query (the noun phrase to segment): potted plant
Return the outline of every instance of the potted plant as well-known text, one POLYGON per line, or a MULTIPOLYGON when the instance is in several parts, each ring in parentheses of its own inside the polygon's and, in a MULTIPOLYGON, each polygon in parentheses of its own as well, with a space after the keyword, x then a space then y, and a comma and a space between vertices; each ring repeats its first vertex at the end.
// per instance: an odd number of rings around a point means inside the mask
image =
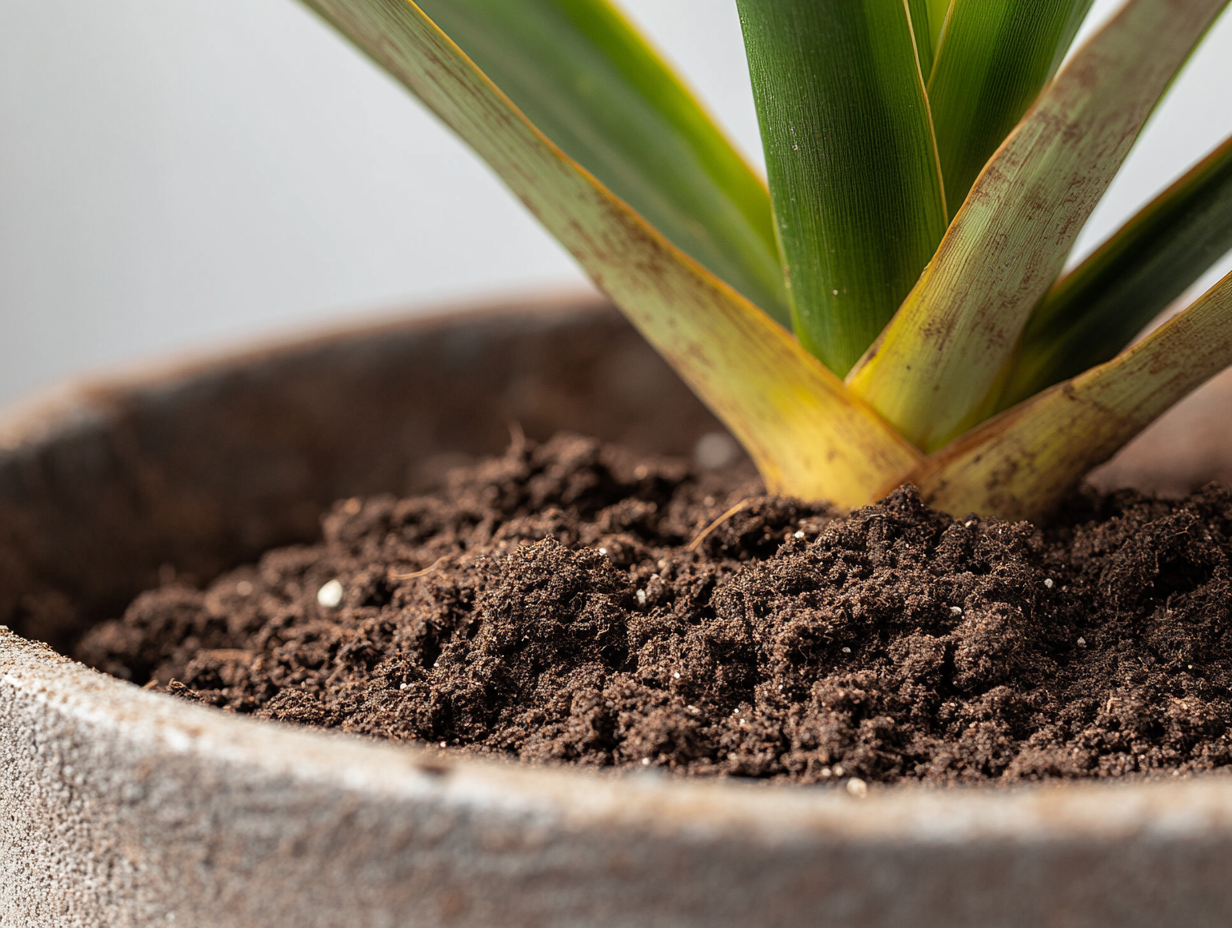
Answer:
MULTIPOLYGON (((1133 351, 1071 383, 1074 375, 1114 354, 1180 290, 1150 275, 1161 296, 1131 303, 1104 295, 1113 280, 1133 293, 1157 235, 1187 257, 1223 251, 1224 239, 1189 210, 1219 202, 1229 150, 1221 148, 1052 292, 1069 247, 1168 83, 1222 6, 1129 4, 1027 108, 1059 62, 1089 4, 1068 4, 1019 23, 1006 13, 954 10, 953 22, 924 3, 911 5, 908 23, 897 13, 826 13, 785 4, 741 6, 771 181, 769 200, 688 104, 643 47, 602 7, 546 12, 529 30, 544 47, 598 46, 629 95, 640 91, 679 123, 673 149, 690 152, 683 165, 622 128, 634 115, 612 115, 605 157, 651 160, 663 180, 671 169, 711 188, 704 196, 665 181, 656 205, 667 212, 658 234, 630 208, 637 191, 621 200, 539 131, 422 10, 399 4, 310 4, 420 97, 478 151, 561 240, 743 443, 773 490, 854 505, 909 478, 943 508, 1019 517, 1038 514, 1172 402, 1227 365, 1224 355, 1197 349, 1221 342, 1195 323, 1209 312, 1222 321, 1221 286, 1133 351), (1057 446, 1062 420, 1085 436, 1080 450, 1057 446), (1154 397, 1105 403, 1125 377, 1140 384, 1125 395, 1154 397), (1181 379, 1149 360, 1164 350, 1187 372, 1181 379), (790 290, 775 290, 778 261, 769 239, 777 240, 790 290), (1145 364, 1160 378, 1158 390, 1128 372, 1145 364), (1050 466, 1010 467, 1005 462, 1046 459, 1050 466), (701 209, 724 210, 733 232, 701 209), (702 258, 691 260, 668 240, 673 236, 702 258), (669 203, 673 195, 700 199, 704 206, 669 203), (1181 228, 1202 239, 1200 248, 1179 239, 1181 228), (702 265, 720 266, 730 285, 702 265), (795 340, 779 325, 790 315, 795 340), (1012 62, 998 57, 1018 41, 1012 62), (1010 415, 992 415, 1026 398, 1010 415), (1136 412, 1107 416, 1124 404, 1136 412)), ((533 18, 455 4, 427 5, 491 71, 508 68, 510 91, 533 113, 556 102, 522 95, 516 79, 534 80, 531 60, 562 69, 574 63, 544 54, 515 57, 510 29, 533 18)), ((611 114, 589 82, 574 80, 579 97, 555 105, 611 114)), ((597 173, 617 173, 575 144, 597 173)), ((1193 270, 1165 260, 1187 285, 1193 270)), ((650 171, 619 166, 644 181, 650 171)))
MULTIPOLYGON (((747 449, 771 492, 856 507, 907 481, 944 512, 1045 518, 1081 478, 1176 400, 1229 364, 1232 287, 1226 278, 1184 312, 1126 351, 1133 335, 1228 245, 1232 150, 1226 143, 1076 270, 1054 283, 1074 238, 1170 79, 1224 2, 1133 0, 1050 81, 1089 4, 740 2, 770 172, 769 196, 616 13, 603 3, 420 3, 398 0, 311 0, 315 8, 424 100, 487 159, 747 449), (534 97, 521 84, 556 88, 534 97)), ((1230 835, 1217 823, 1228 800, 1216 781, 1119 790, 1080 789, 995 796, 888 794, 858 805, 845 795, 760 794, 729 787, 581 779, 560 773, 460 764, 285 731, 268 732, 132 693, 10 638, 8 716, 15 743, 51 743, 51 751, 11 750, 10 842, 46 847, 41 808, 73 815, 73 858, 60 868, 10 853, 11 875, 69 873, 87 845, 108 870, 73 899, 145 917, 202 902, 323 925, 343 911, 377 925, 401 912, 422 922, 773 923, 897 924, 1208 919, 1228 909, 1220 881, 1195 877, 1217 863, 1230 835), (146 824, 153 817, 201 844, 191 853, 156 842, 146 824), (1142 861, 1176 882, 1136 893, 1142 861), (143 714, 126 729, 121 704, 133 697, 143 714), (1076 863, 1099 865, 1095 875, 1069 880, 1076 863)), ((110 421, 80 433, 123 460, 122 430, 110 421)), ((203 536, 232 530, 202 496, 194 510, 203 536)), ((15 588, 30 596, 31 557, 14 555, 15 588)), ((44 902, 37 887, 8 897, 34 914, 44 902)), ((43 473, 66 437, 32 451, 43 473)), ((26 553, 48 543, 37 527, 12 547, 26 553)), ((47 591, 26 610, 55 616, 57 601, 47 591)), ((156 405, 159 389, 141 388, 125 396, 156 405)), ((180 496, 157 517, 192 509, 180 496)), ((140 410, 120 418, 137 435, 140 410)), ((29 466, 13 479, 29 489, 29 466)))

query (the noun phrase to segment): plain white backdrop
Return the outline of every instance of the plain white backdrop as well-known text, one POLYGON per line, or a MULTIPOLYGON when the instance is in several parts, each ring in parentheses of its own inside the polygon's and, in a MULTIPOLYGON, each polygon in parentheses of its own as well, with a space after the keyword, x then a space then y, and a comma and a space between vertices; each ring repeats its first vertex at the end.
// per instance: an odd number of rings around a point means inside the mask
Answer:
MULTIPOLYGON (((59 379, 158 354, 225 345, 339 319, 539 288, 586 285, 571 260, 471 154, 414 101, 293 0, 0 0, 0 403, 59 379)), ((1178 81, 1083 235, 1079 251, 1088 249, 1232 130, 1232 15, 1224 15, 1178 81)), ((733 0, 624 0, 632 15, 677 64, 751 158, 762 160, 733 0)), ((1111 14, 1119 0, 1097 0, 1087 30, 1111 14)), ((1209 283, 1232 265, 1227 258, 1206 278, 1209 283)))

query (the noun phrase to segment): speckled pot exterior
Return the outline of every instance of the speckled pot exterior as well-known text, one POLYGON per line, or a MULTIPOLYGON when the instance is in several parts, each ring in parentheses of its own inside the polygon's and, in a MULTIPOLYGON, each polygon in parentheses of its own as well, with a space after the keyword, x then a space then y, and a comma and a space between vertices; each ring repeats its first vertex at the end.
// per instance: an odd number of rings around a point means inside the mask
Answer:
MULTIPOLYGON (((449 758, 438 753, 254 722, 161 696, 86 669, 34 639, 63 644, 169 569, 203 579, 274 544, 310 538, 323 507, 340 495, 421 487, 460 456, 499 450, 513 421, 536 437, 567 426, 650 450, 684 453, 717 425, 608 307, 576 297, 468 314, 374 325, 205 362, 187 363, 63 390, 0 417, 0 804, 0 926, 629 926, 980 926, 1226 926, 1232 923, 1232 778, 1002 790, 871 789, 863 799, 835 790, 682 782, 655 775, 616 776, 449 758)), ((1228 430, 1215 437, 1165 423, 1098 476, 1105 486, 1131 481, 1172 490, 1228 474, 1228 430), (1168 471, 1178 440, 1216 448, 1168 471)), ((1228 410, 1226 378, 1182 410, 1192 424, 1228 410)))

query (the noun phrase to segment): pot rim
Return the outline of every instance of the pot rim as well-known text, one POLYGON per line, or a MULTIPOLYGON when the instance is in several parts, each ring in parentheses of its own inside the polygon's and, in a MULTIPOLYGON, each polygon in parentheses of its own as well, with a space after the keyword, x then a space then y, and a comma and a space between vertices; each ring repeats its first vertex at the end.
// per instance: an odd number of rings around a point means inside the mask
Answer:
POLYGON ((1219 775, 1113 782, 1070 781, 1002 787, 929 788, 915 785, 871 786, 860 799, 843 789, 717 779, 683 779, 655 771, 627 773, 528 765, 517 761, 466 757, 417 745, 381 743, 341 733, 315 731, 237 716, 150 691, 88 668, 0 625, 0 681, 16 695, 35 702, 61 720, 121 742, 140 741, 145 751, 166 752, 257 770, 264 778, 330 786, 382 798, 393 805, 430 797, 447 805, 517 817, 550 818, 569 828, 624 827, 661 834, 726 835, 757 842, 790 842, 824 834, 828 842, 946 844, 1012 839, 1054 842, 1226 834, 1232 825, 1232 779, 1219 775))

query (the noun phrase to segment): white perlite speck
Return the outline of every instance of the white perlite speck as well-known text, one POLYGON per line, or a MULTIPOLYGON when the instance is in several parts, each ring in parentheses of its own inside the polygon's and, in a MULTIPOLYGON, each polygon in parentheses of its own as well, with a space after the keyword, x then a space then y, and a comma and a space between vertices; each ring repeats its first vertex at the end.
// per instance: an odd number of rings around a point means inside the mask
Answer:
POLYGON ((336 579, 332 579, 320 587, 317 594, 317 601, 320 606, 331 609, 338 607, 342 602, 344 594, 344 589, 341 583, 336 579))
POLYGON ((694 460, 701 468, 709 470, 720 469, 735 461, 741 453, 739 447, 734 440, 725 432, 713 432, 703 435, 698 441, 694 450, 694 460))
POLYGON ((959 616, 963 614, 963 609, 958 606, 951 606, 950 609, 951 613, 956 616, 959 616))
POLYGON ((845 787, 847 791, 852 797, 861 799, 866 797, 868 792, 867 784, 861 778, 853 777, 846 782, 845 787))
POLYGON ((1052 589, 1054 585, 1054 581, 1050 578, 1046 578, 1043 582, 1046 588, 1052 589))
POLYGON ((636 599, 639 605, 642 606, 646 605, 647 599, 647 595, 645 590, 639 589, 636 592, 636 599))

